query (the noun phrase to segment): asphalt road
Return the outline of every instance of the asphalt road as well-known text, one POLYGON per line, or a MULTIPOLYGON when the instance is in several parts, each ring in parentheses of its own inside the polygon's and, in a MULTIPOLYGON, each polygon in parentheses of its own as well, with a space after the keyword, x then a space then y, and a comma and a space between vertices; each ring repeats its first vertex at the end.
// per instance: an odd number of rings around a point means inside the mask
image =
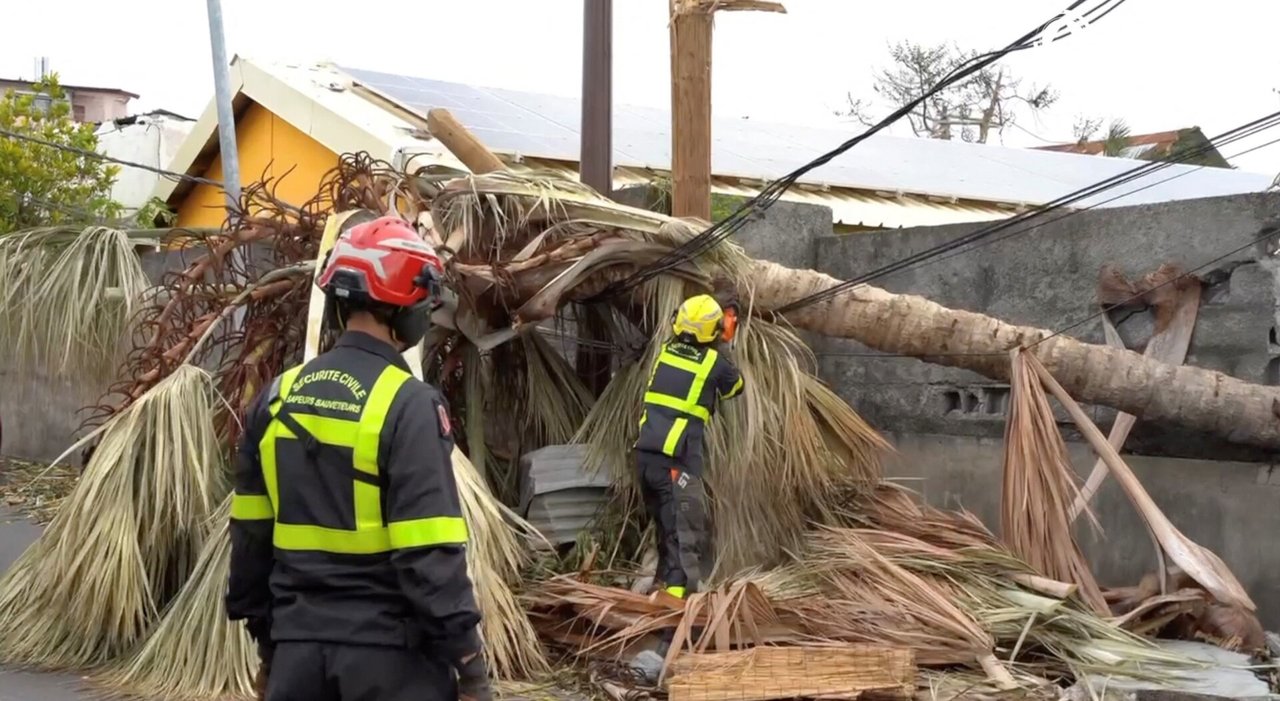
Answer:
MULTIPOLYGON (((93 698, 79 689, 78 678, 73 675, 41 674, 22 672, 0 667, 0 701, 83 701, 93 698)), ((40 533, 40 528, 9 508, 0 504, 0 570, 6 570, 40 533)))

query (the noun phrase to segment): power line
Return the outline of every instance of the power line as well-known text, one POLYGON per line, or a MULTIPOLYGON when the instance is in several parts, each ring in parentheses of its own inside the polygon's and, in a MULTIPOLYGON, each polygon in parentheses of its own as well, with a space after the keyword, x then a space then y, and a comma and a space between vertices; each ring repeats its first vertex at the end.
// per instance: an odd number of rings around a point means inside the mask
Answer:
MULTIPOLYGON (((1146 163, 1075 191, 1029 211, 873 270, 783 306, 775 312, 782 314, 831 298, 865 282, 918 265, 923 262, 1024 223, 1031 219, 1062 208, 1163 169, 1206 153, 1220 144, 1230 143, 1273 127, 1280 123, 1280 112, 1276 112, 1229 131, 1199 147, 1175 156, 1168 161, 1146 163)), ((1010 236, 1039 228, 1049 222, 1042 223, 1013 232, 1010 236)))
MULTIPOLYGON (((825 164, 904 117, 932 96, 994 63, 1009 53, 1059 41, 1075 31, 1069 28, 1062 29, 1046 42, 1043 36, 1055 23, 1084 4, 1085 0, 1076 0, 1069 7, 1000 50, 974 56, 957 67, 923 95, 895 111, 883 120, 832 150, 771 183, 725 218, 709 227, 653 263, 642 268, 626 280, 612 283, 593 298, 597 299, 631 289, 697 256, 726 239, 743 226, 754 214, 770 207, 803 175, 825 164)), ((1127 0, 1105 0, 1086 12, 1077 22, 1077 27, 1087 27, 1123 4, 1127 0)))
POLYGON ((26 134, 0 129, 0 136, 37 144, 101 161, 148 171, 177 182, 184 181, 207 185, 221 189, 223 184, 212 179, 171 171, 146 164, 120 159, 93 151, 46 140, 26 134))

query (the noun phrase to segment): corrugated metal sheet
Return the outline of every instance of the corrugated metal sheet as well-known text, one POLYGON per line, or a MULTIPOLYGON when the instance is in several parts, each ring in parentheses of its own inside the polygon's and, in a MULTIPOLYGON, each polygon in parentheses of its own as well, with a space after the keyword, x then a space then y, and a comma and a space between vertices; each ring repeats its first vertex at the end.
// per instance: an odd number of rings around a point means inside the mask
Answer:
POLYGON ((599 510, 607 501, 611 482, 608 474, 590 474, 583 469, 586 447, 581 445, 551 445, 526 454, 520 460, 520 513, 555 546, 574 542, 579 534, 588 527, 599 510))
MULTIPOLYGON (((832 210, 834 224, 837 232, 939 225, 1004 219, 1022 209, 1017 207, 977 202, 940 202, 917 196, 887 194, 883 195, 846 188, 798 186, 790 189, 783 195, 782 200, 825 206, 832 210)), ((646 184, 671 176, 668 171, 646 171, 634 168, 615 168, 614 188, 646 184)), ((734 178, 712 177, 711 192, 748 198, 759 193, 761 187, 745 184, 734 178)), ((567 177, 577 177, 577 163, 525 157, 521 163, 532 169, 556 171, 567 177)))
MULTIPOLYGON (((1138 161, 928 139, 896 137, 880 134, 807 175, 801 182, 878 193, 917 195, 1037 206, 1117 175, 1137 165, 1138 161)), ((493 151, 570 162, 579 160, 579 99, 457 84, 406 76, 343 68, 359 82, 424 116, 431 107, 446 107, 493 151)), ((853 130, 802 127, 749 120, 716 119, 713 128, 713 173, 718 177, 772 180, 792 171, 857 134, 853 130)), ((1109 207, 1263 191, 1272 179, 1268 176, 1226 169, 1171 166, 1079 203, 1109 207)), ((614 105, 614 161, 617 166, 662 171, 670 169, 669 112, 660 109, 614 105)))

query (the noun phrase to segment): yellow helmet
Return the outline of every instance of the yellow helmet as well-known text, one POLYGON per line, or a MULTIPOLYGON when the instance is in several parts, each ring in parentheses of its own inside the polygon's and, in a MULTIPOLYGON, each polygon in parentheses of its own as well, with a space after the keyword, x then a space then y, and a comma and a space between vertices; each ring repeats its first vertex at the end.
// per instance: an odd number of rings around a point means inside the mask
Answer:
POLYGON ((690 298, 683 302, 676 312, 672 327, 675 335, 687 334, 693 336, 698 343, 711 343, 720 333, 724 315, 720 306, 711 295, 701 294, 690 298))

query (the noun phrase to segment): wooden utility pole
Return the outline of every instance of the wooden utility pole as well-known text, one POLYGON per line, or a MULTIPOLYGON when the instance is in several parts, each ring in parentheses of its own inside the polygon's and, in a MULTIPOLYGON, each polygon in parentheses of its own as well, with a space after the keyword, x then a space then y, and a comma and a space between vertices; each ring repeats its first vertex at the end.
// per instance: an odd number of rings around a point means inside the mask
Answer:
POLYGON ((613 184, 612 169, 611 111, 612 91, 612 0, 583 0, 584 25, 582 107, 580 138, 580 180, 605 196, 611 196, 613 184))
POLYGON ((748 10, 786 12, 781 3, 756 0, 670 0, 671 18, 670 24, 672 89, 672 215, 679 217, 697 217, 710 222, 711 141, 711 123, 712 15, 717 11, 739 11, 748 10))

